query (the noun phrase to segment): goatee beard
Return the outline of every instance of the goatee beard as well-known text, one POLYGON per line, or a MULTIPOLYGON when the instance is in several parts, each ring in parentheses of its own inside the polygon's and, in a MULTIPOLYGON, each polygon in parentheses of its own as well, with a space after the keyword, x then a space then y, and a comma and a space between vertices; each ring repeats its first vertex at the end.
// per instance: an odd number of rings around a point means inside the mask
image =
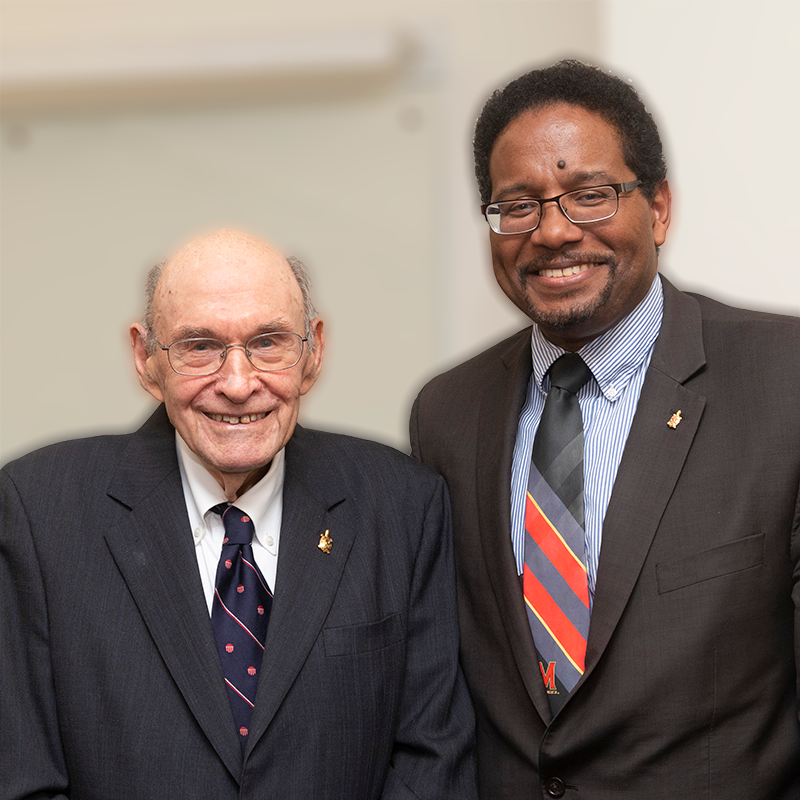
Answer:
MULTIPOLYGON (((566 331, 572 328, 583 325, 592 319, 599 309, 609 301, 613 291, 613 287, 618 264, 612 254, 582 254, 576 257, 563 253, 553 258, 538 258, 518 267, 519 284, 523 295, 526 299, 526 314, 541 328, 545 328, 555 331, 566 331), (549 312, 539 308, 530 303, 528 294, 525 290, 528 274, 547 269, 560 269, 564 266, 570 266, 577 261, 584 263, 603 263, 608 269, 607 281, 599 293, 586 301, 555 311, 549 312)), ((564 293, 564 303, 569 303, 570 293, 567 289, 564 293)))

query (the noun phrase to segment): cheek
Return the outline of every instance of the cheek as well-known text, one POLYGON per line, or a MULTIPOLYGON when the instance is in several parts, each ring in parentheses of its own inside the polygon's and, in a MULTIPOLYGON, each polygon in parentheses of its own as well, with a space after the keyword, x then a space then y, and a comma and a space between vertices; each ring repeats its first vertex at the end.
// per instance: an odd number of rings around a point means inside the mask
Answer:
POLYGON ((168 408, 172 408, 178 410, 184 410, 191 407, 192 403, 201 396, 203 391, 209 384, 202 384, 198 381, 190 379, 183 379, 179 376, 175 376, 176 380, 168 380, 164 388, 165 402, 168 408))
POLYGON ((301 393, 301 387, 302 377, 299 373, 294 375, 294 368, 285 372, 269 374, 262 378, 262 383, 264 394, 277 398, 285 403, 292 403, 301 393))
POLYGON ((505 282, 514 274, 519 254, 519 247, 514 247, 512 242, 495 242, 492 246, 491 250, 494 273, 498 281, 505 282))

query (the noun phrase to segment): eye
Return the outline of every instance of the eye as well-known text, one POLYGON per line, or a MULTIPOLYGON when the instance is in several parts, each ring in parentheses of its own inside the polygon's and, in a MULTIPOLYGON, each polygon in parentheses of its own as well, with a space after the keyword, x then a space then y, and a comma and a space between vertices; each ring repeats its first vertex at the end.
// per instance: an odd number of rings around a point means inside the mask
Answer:
POLYGON ((515 201, 509 201, 505 203, 499 204, 501 213, 505 216, 518 217, 524 217, 536 212, 539 205, 537 201, 523 199, 515 201))
POLYGON ((248 348, 252 351, 258 351, 263 352, 273 348, 276 346, 275 335, 271 334, 267 334, 262 336, 254 337, 248 344, 248 348))
POLYGON ((569 200, 581 206, 594 206, 608 202, 613 196, 613 190, 604 187, 581 190, 574 192, 569 195, 569 200))

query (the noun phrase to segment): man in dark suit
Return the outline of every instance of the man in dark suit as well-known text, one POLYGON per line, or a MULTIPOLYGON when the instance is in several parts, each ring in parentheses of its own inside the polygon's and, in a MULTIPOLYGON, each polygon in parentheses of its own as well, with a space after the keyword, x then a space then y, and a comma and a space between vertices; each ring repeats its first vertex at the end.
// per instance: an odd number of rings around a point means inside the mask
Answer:
MULTIPOLYGON (((111 800, 274 798, 357 800, 361 798, 474 798, 473 714, 459 668, 449 510, 443 480, 411 459, 381 445, 296 427, 299 400, 314 384, 323 358, 323 325, 312 309, 303 268, 249 235, 223 230, 195 240, 150 276, 146 325, 133 325, 131 335, 139 381, 162 405, 138 432, 125 436, 105 436, 48 447, 7 465, 0 474, 0 797, 111 800)), ((68 357, 83 358, 72 342, 68 357)))
MULTIPOLYGON (((411 418, 412 452, 447 478, 453 506, 462 663, 476 711, 479 790, 485 800, 559 798, 614 800, 782 800, 800 797, 800 724, 798 720, 798 663, 800 644, 800 320, 734 309, 704 297, 680 293, 656 272, 670 219, 670 193, 658 130, 632 86, 588 65, 570 61, 524 75, 493 94, 482 111, 475 130, 476 170, 498 284, 535 324, 429 383, 418 396, 411 418)), ((709 187, 709 202, 730 204, 732 225, 745 224, 746 212, 736 198, 718 197, 709 187)))

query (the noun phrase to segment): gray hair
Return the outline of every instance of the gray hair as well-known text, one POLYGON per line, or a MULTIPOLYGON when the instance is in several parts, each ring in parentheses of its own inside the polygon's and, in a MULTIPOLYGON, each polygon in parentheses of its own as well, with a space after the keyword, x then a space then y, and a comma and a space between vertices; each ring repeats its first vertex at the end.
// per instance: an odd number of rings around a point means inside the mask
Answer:
MULTIPOLYGON (((315 344, 314 334, 311 328, 311 321, 316 317, 317 313, 310 296, 310 287, 311 283, 305 266, 299 259, 290 255, 286 259, 300 288, 303 302, 304 322, 304 334, 308 339, 308 348, 309 352, 313 351, 315 344)), ((154 315, 153 306, 156 289, 167 261, 165 260, 152 267, 148 274, 145 285, 146 305, 142 323, 147 331, 145 342, 146 350, 150 356, 159 348, 154 328, 154 315)))
POLYGON ((154 318, 153 303, 156 289, 164 267, 167 262, 164 260, 153 266, 148 273, 145 286, 146 302, 145 310, 142 323, 146 330, 146 335, 145 344, 148 355, 153 355, 157 348, 158 344, 156 335, 154 331, 154 318))

